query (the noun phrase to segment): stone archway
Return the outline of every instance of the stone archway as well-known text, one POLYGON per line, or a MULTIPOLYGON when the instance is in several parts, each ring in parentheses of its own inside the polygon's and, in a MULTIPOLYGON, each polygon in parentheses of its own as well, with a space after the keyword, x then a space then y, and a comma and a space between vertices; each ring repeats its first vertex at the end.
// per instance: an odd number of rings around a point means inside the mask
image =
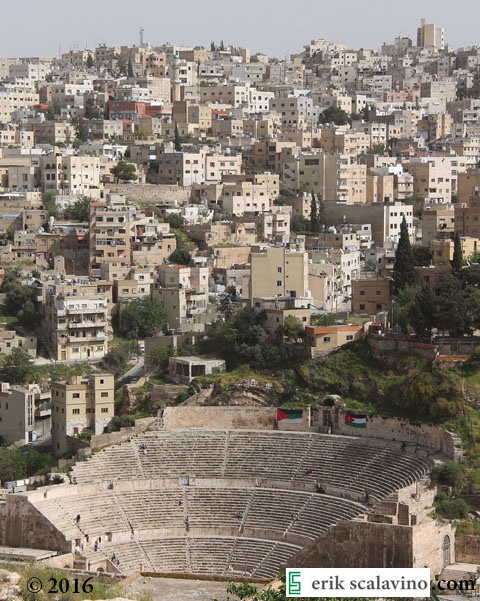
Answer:
POLYGON ((446 535, 443 540, 442 551, 443 549, 443 565, 444 567, 450 565, 451 561, 451 557, 450 553, 451 545, 450 536, 446 535))

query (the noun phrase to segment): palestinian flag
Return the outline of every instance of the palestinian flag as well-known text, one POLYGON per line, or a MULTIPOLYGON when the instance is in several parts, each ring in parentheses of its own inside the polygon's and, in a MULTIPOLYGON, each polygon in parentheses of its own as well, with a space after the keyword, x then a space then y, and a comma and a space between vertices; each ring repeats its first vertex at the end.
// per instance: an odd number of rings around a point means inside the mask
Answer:
POLYGON ((278 409, 277 407, 276 414, 276 421, 278 422, 286 420, 290 423, 299 423, 303 422, 303 413, 301 409, 278 409))
POLYGON ((361 414, 357 414, 346 412, 345 415, 345 424, 352 427, 361 428, 367 428, 367 422, 366 415, 361 414))

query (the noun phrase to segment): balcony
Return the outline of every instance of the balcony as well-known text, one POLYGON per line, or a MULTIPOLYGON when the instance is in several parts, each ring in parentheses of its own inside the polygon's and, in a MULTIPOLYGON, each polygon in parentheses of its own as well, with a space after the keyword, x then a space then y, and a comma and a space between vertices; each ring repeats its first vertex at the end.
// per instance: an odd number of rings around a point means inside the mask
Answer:
POLYGON ((80 336, 68 336, 68 343, 77 343, 96 342, 106 340, 106 333, 102 332, 94 335, 80 336))
POLYGON ((101 327, 105 327, 106 323, 106 318, 102 319, 93 320, 71 321, 68 322, 68 328, 86 328, 101 327))

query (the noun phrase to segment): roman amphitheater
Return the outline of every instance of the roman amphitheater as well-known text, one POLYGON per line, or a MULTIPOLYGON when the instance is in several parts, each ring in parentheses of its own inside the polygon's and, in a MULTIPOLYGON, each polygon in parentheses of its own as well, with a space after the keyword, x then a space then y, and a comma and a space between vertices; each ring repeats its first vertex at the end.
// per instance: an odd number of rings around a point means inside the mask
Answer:
POLYGON ((73 465, 68 483, 7 495, 0 506, 2 545, 12 548, 28 548, 51 555, 55 566, 130 575, 138 572, 162 575, 184 575, 260 581, 272 580, 285 566, 386 567, 431 567, 433 575, 454 560, 454 537, 450 524, 440 524, 428 517, 434 493, 426 487, 432 462, 456 456, 456 440, 448 433, 429 426, 415 427, 395 419, 371 418, 364 430, 350 429, 336 409, 322 407, 305 413, 305 422, 279 431, 273 408, 167 408, 162 419, 152 419, 147 427, 128 437, 119 432, 115 441, 73 465), (323 433, 326 414, 334 433, 323 433))

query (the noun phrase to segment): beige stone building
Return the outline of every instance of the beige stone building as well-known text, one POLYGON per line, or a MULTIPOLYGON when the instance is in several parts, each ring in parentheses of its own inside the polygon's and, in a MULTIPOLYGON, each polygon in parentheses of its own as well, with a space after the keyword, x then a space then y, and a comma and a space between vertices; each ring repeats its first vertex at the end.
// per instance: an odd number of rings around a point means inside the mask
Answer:
POLYGON ((303 191, 314 192, 325 201, 332 201, 345 202, 349 204, 366 203, 366 165, 350 164, 350 156, 337 154, 331 155, 321 153, 308 155, 301 153, 297 160, 285 162, 282 167, 282 183, 284 188, 290 192, 295 193, 303 191))
POLYGON ((455 216, 454 207, 451 205, 444 206, 430 205, 422 211, 422 242, 423 246, 429 246, 434 239, 439 238, 450 238, 453 234, 455 230, 455 216))
MULTIPOLYGON (((444 240, 431 240, 430 245, 433 263, 448 263, 453 260, 454 248, 454 241, 450 239, 446 239, 444 240)), ((466 259, 475 252, 480 249, 480 241, 478 238, 460 237, 463 258, 466 259)))
POLYGON ((354 341, 363 339, 364 335, 364 331, 363 326, 357 325, 342 325, 340 326, 319 327, 311 326, 306 326, 307 342, 309 344, 312 358, 324 356, 345 345, 354 341))
POLYGON ((45 290, 44 309, 44 320, 43 324, 45 339, 53 356, 57 360, 77 360, 100 359, 105 355, 108 349, 109 319, 109 300, 111 300, 111 283, 103 288, 101 280, 88 284, 77 284, 73 282, 69 284, 56 284, 48 285, 45 290))
POLYGON ((68 451, 70 447, 67 437, 75 436, 86 431, 91 431, 95 434, 102 434, 114 416, 114 376, 110 374, 91 374, 87 379, 75 376, 68 381, 58 381, 52 383, 52 440, 54 452, 58 457, 68 451))
POLYGON ((375 315, 379 312, 387 309, 390 303, 391 299, 392 286, 391 279, 377 278, 363 278, 352 281, 352 313, 359 315, 375 315))
POLYGON ((251 272, 249 285, 242 292, 242 297, 251 301, 254 297, 271 297, 280 296, 305 297, 308 289, 308 256, 306 252, 289 251, 284 248, 276 248, 272 247, 259 252, 252 252, 251 257, 251 272))
POLYGON ((90 274, 99 276, 102 263, 108 263, 119 267, 118 278, 123 269, 130 266, 131 258, 131 230, 132 210, 126 203, 125 196, 118 194, 109 194, 104 202, 90 202, 89 236, 90 256, 90 274))
POLYGON ((0 331, 0 353, 7 355, 11 354, 12 350, 15 348, 21 348, 29 353, 32 358, 36 358, 37 354, 37 336, 23 336, 12 330, 8 330, 6 331, 0 331))
POLYGON ((55 156, 42 156, 40 159, 41 181, 41 186, 44 191, 54 191, 60 194, 69 195, 86 196, 95 198, 99 198, 100 194, 101 168, 100 158, 90 156, 59 155, 55 156))

